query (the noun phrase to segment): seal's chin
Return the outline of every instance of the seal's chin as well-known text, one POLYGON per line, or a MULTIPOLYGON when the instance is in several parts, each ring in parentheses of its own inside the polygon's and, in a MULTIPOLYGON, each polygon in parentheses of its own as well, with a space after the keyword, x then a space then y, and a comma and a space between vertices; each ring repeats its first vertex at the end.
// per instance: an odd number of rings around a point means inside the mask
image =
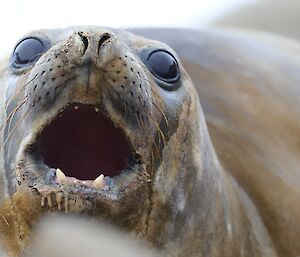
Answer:
POLYGON ((72 104, 64 108, 48 125, 44 126, 42 130, 36 137, 27 154, 34 163, 42 163, 50 170, 55 171, 55 179, 58 184, 66 184, 73 185, 78 184, 97 189, 103 189, 108 179, 113 178, 137 165, 136 156, 128 138, 125 134, 122 128, 118 128, 98 107, 82 104, 78 105, 72 104))

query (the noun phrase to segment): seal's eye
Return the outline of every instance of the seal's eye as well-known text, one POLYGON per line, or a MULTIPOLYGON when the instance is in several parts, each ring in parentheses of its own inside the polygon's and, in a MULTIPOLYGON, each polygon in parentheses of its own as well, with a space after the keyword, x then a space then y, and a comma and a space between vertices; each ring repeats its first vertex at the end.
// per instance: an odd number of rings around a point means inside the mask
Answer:
POLYGON ((150 53, 146 61, 146 64, 150 70, 153 74, 155 76, 159 79, 167 83, 173 83, 178 81, 180 76, 178 64, 176 60, 172 54, 164 50, 155 50, 150 53))
POLYGON ((39 59, 40 57, 46 49, 44 44, 40 39, 32 37, 23 39, 16 47, 15 47, 13 55, 13 63, 14 67, 19 68, 30 65, 39 59))

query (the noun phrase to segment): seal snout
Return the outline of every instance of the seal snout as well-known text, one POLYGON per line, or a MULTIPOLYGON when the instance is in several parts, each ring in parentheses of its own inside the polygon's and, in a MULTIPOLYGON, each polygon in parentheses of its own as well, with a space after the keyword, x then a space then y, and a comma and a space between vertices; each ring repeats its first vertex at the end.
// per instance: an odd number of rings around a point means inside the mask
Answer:
MULTIPOLYGON (((11 101, 11 108, 16 109, 20 122, 16 125, 15 138, 19 147, 10 149, 10 154, 17 153, 12 168, 16 175, 17 188, 29 188, 42 196, 41 206, 45 206, 45 199, 50 199, 47 206, 52 208, 52 201, 56 201, 60 211, 63 197, 70 200, 73 210, 77 212, 89 210, 97 213, 101 205, 101 214, 106 207, 109 218, 132 209, 132 203, 125 207, 124 202, 135 202, 136 196, 147 199, 154 169, 161 162, 161 154, 171 134, 168 132, 170 119, 166 116, 168 110, 164 103, 164 95, 160 90, 175 91, 179 84, 179 75, 178 63, 170 52, 160 48, 136 46, 134 41, 127 40, 118 34, 106 29, 93 30, 80 28, 58 39, 36 36, 21 41, 16 48, 13 61, 17 63, 19 55, 25 61, 38 54, 38 58, 24 64, 22 68, 25 72, 20 75, 19 86, 23 89, 20 94, 25 100, 20 107, 16 106, 17 102, 11 101), (33 55, 28 57, 25 50, 30 46, 46 46, 42 48, 34 48, 33 55)), ((15 69, 22 69, 15 65, 15 69)))
POLYGON ((70 193, 79 191, 88 194, 92 192, 99 194, 110 194, 113 198, 115 193, 128 188, 135 187, 138 179, 138 186, 144 186, 148 180, 146 166, 151 164, 149 160, 153 156, 150 146, 156 141, 155 126, 159 126, 160 113, 154 112, 153 103, 160 112, 161 101, 156 103, 152 96, 152 82, 137 56, 125 42, 112 32, 106 29, 94 31, 81 29, 71 33, 66 37, 54 44, 45 45, 47 40, 42 38, 28 39, 16 47, 15 62, 22 53, 23 59, 28 59, 23 50, 27 48, 28 44, 32 45, 40 42, 49 48, 35 49, 34 54, 38 53, 40 57, 33 62, 27 63, 26 83, 28 84, 25 91, 27 95, 22 111, 26 112, 26 127, 19 127, 22 143, 17 160, 19 185, 32 185, 40 191, 43 187, 49 187, 58 191, 62 188, 70 193), (33 132, 26 134, 28 127, 33 132))
MULTIPOLYGON (((84 45, 84 49, 83 54, 85 53, 89 46, 89 42, 90 40, 86 33, 82 32, 78 32, 78 34, 80 37, 84 45)), ((111 37, 110 33, 106 32, 102 34, 99 37, 98 50, 98 54, 100 49, 101 48, 105 41, 106 41, 111 38, 111 37)))

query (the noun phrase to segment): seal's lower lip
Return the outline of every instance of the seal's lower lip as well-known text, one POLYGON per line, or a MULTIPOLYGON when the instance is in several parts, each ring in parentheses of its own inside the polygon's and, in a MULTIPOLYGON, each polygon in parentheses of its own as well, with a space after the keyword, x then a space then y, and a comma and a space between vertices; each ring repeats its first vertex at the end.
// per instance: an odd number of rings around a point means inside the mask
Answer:
POLYGON ((82 104, 78 105, 73 104, 66 108, 46 126, 36 138, 35 142, 31 145, 29 153, 36 162, 42 162, 50 168, 56 169, 56 181, 59 183, 71 184, 78 183, 87 186, 92 186, 98 188, 102 188, 104 181, 104 177, 113 177, 118 175, 123 171, 128 169, 128 166, 133 166, 135 161, 133 151, 130 142, 121 128, 117 128, 113 122, 97 107, 82 104))

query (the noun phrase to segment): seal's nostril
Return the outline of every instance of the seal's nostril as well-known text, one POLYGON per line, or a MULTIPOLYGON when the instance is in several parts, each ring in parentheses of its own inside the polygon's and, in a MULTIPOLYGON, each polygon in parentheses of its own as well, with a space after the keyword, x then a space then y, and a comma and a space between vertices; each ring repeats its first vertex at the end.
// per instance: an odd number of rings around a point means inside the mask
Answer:
POLYGON ((84 36, 82 32, 78 32, 78 34, 81 38, 82 41, 84 45, 84 50, 82 55, 84 55, 88 47, 88 38, 85 36, 84 36))
POLYGON ((98 55, 100 50, 100 49, 104 42, 111 38, 111 37, 109 33, 105 33, 103 34, 102 34, 99 40, 98 51, 98 55))

